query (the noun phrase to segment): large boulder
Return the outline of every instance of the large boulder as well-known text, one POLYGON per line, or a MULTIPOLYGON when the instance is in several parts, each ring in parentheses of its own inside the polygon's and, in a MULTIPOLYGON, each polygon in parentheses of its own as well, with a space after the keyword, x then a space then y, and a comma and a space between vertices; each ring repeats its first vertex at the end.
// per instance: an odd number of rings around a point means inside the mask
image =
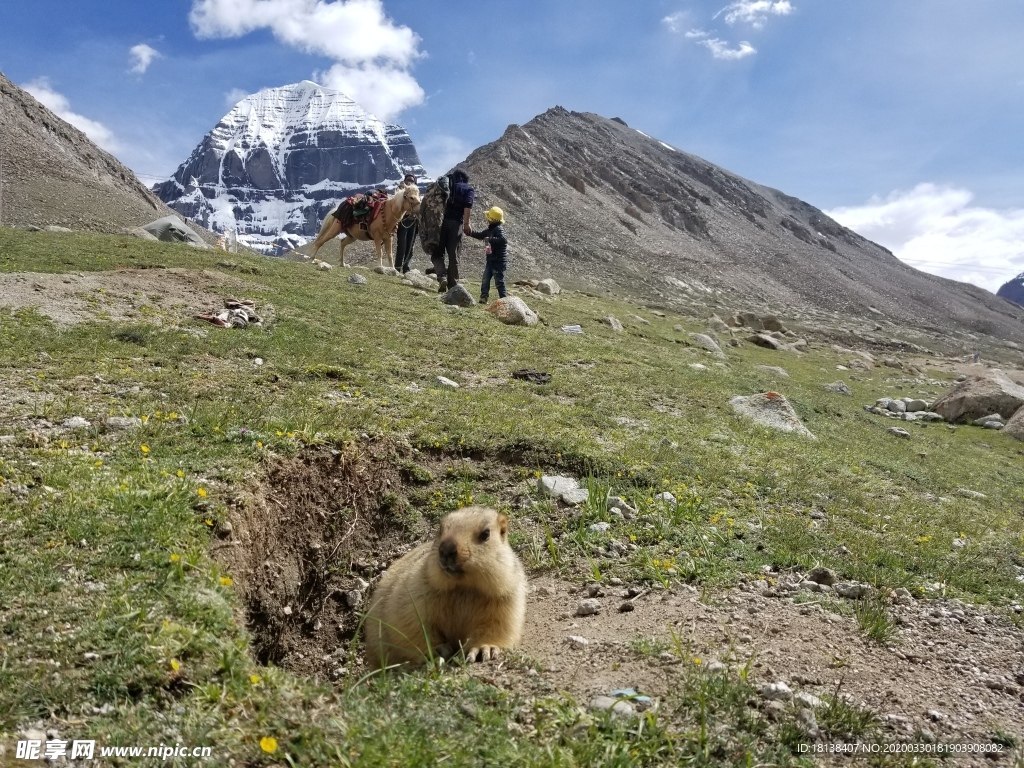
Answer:
POLYGON ((536 325, 539 321, 538 317, 521 298, 508 296, 491 303, 485 310, 493 315, 504 324, 531 326, 536 325))
POLYGON ((556 295, 560 293, 561 289, 557 282, 552 278, 546 278, 538 282, 536 286, 536 290, 544 294, 551 295, 556 295))
POLYGON ((815 439, 814 435, 803 425, 794 409, 784 396, 776 392, 769 392, 746 396, 736 396, 730 400, 730 405, 737 414, 763 426, 780 431, 791 432, 815 439))
POLYGON ((1002 429, 1003 433, 1022 441, 1024 441, 1024 407, 1022 407, 1008 420, 1002 429))
POLYGON ((467 308, 475 305, 475 301, 463 284, 456 284, 444 294, 440 296, 440 300, 447 305, 467 308))
POLYGON ((171 215, 155 220, 141 228, 159 240, 169 242, 183 242, 195 247, 206 249, 210 247, 196 232, 189 227, 176 216, 171 215))
POLYGON ((948 422, 968 422, 996 412, 1009 420, 1024 403, 1024 387, 1015 383, 1000 370, 994 369, 984 374, 974 376, 959 383, 934 403, 931 410, 938 413, 948 422))
POLYGON ((725 360, 726 356, 714 339, 707 334, 695 333, 691 333, 690 337, 696 346, 700 347, 709 352, 714 356, 725 360))

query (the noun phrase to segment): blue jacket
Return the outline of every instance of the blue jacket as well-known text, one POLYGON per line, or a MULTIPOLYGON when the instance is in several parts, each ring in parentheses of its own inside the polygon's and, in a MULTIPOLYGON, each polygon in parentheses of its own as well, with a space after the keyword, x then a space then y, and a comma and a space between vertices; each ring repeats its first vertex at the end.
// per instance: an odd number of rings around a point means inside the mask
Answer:
POLYGON ((489 244, 492 252, 487 256, 487 260, 493 262, 505 262, 507 258, 507 254, 508 242, 502 224, 498 223, 491 223, 487 229, 479 232, 471 232, 470 236, 479 240, 486 240, 489 244))
POLYGON ((455 219, 462 222, 465 208, 472 208, 475 196, 475 190, 471 185, 465 182, 457 182, 452 185, 450 194, 445 209, 444 218, 455 219))

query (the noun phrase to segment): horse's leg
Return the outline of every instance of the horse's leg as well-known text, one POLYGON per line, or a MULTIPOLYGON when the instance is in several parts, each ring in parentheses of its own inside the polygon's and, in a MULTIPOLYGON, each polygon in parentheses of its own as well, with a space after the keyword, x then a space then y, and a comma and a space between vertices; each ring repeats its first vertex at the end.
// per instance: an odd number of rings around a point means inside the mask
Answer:
POLYGON ((383 250, 382 246, 383 244, 381 240, 375 238, 373 240, 376 253, 378 257, 379 265, 382 269, 384 265, 383 256, 383 250))
MULTIPOLYGON (((393 255, 394 257, 393 248, 393 233, 387 233, 384 238, 383 249, 387 257, 387 263, 394 266, 393 255)), ((382 267, 383 265, 383 256, 382 258, 382 267)))
POLYGON ((346 267, 344 255, 345 249, 349 243, 353 239, 346 233, 341 237, 339 249, 340 267, 346 267))
POLYGON ((324 222, 320 232, 314 242, 310 258, 315 258, 317 253, 322 246, 335 237, 341 232, 341 224, 339 220, 332 215, 328 215, 324 222))

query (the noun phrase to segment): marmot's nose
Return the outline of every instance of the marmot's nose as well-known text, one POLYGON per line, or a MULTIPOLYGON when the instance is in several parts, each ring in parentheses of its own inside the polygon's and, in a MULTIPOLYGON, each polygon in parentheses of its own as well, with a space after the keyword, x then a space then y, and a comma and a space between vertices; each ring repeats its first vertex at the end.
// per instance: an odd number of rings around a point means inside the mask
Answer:
POLYGON ((443 564, 455 564, 457 560, 458 549, 457 544, 453 541, 448 539, 441 542, 439 546, 439 556, 443 564))

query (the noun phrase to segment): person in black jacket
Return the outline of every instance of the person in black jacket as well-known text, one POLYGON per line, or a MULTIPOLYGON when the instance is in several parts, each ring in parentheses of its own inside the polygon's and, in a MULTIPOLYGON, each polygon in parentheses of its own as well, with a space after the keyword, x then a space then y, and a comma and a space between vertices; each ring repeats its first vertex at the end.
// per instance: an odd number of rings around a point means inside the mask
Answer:
MULTIPOLYGON (((397 231, 397 242, 394 260, 394 269, 403 274, 409 272, 418 228, 418 218, 407 214, 399 223, 397 231)), ((417 186, 414 174, 406 174, 398 189, 417 186)))
POLYGON ((468 174, 459 168, 451 173, 451 189, 444 212, 438 249, 431 257, 439 284, 439 292, 444 293, 459 282, 459 259, 463 234, 470 234, 471 230, 469 224, 470 212, 474 202, 475 190, 470 186, 468 174), (444 264, 447 255, 448 265, 444 264))
POLYGON ((480 304, 486 304, 488 300, 491 279, 493 279, 500 299, 507 296, 504 275, 507 268, 507 239, 503 228, 504 216, 502 209, 495 206, 486 211, 484 215, 489 225, 486 229, 479 232, 468 232, 469 236, 486 242, 486 258, 480 296, 480 304))

